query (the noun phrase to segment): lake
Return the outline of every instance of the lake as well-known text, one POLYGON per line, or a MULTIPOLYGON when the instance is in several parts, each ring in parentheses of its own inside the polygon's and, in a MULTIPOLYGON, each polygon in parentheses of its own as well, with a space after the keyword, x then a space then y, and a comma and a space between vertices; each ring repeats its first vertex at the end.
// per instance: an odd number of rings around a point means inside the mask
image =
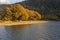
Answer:
POLYGON ((4 26, 0 26, 0 40, 60 40, 60 21, 45 21, 45 22, 37 24, 28 25, 22 26, 9 26, 11 27, 4 26))

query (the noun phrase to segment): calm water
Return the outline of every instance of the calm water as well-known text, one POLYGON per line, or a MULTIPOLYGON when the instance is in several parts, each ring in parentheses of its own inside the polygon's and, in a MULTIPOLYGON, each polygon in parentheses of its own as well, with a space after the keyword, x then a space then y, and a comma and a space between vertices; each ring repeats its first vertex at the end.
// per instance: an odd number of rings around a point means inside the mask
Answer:
POLYGON ((4 27, 0 27, 0 40, 60 40, 60 22, 58 21, 47 21, 42 23, 31 25, 22 26, 18 27, 20 26, 13 26, 15 27, 12 26, 8 27, 2 26, 4 27))

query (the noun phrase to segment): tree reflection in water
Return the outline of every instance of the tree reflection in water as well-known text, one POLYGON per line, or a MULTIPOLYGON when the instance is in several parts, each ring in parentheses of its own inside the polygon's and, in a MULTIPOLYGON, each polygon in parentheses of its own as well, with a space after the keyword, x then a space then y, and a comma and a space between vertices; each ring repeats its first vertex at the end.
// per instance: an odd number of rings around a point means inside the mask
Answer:
POLYGON ((8 40, 8 39, 13 40, 18 40, 16 39, 21 40, 23 34, 25 29, 25 27, 27 27, 27 25, 25 26, 10 26, 6 27, 8 26, 5 27, 7 39, 8 40))

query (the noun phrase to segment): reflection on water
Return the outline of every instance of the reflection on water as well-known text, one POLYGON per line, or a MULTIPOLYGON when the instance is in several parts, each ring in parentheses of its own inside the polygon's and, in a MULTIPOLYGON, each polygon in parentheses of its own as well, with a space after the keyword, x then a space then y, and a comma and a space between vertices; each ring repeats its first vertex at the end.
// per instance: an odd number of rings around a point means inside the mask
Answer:
POLYGON ((32 25, 20 26, 16 26, 4 27, 0 27, 0 40, 60 40, 60 22, 49 21, 48 23, 41 23, 43 24, 39 23, 41 24, 32 25))

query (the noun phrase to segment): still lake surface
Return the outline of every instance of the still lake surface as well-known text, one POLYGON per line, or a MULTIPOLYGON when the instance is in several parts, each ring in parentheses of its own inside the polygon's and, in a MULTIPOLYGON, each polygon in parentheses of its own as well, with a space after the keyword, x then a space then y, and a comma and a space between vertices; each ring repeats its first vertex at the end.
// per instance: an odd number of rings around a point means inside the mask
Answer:
POLYGON ((12 26, 8 27, 4 26, 0 26, 0 40, 60 40, 60 21, 47 21, 37 24, 35 24, 23 26, 12 26))

